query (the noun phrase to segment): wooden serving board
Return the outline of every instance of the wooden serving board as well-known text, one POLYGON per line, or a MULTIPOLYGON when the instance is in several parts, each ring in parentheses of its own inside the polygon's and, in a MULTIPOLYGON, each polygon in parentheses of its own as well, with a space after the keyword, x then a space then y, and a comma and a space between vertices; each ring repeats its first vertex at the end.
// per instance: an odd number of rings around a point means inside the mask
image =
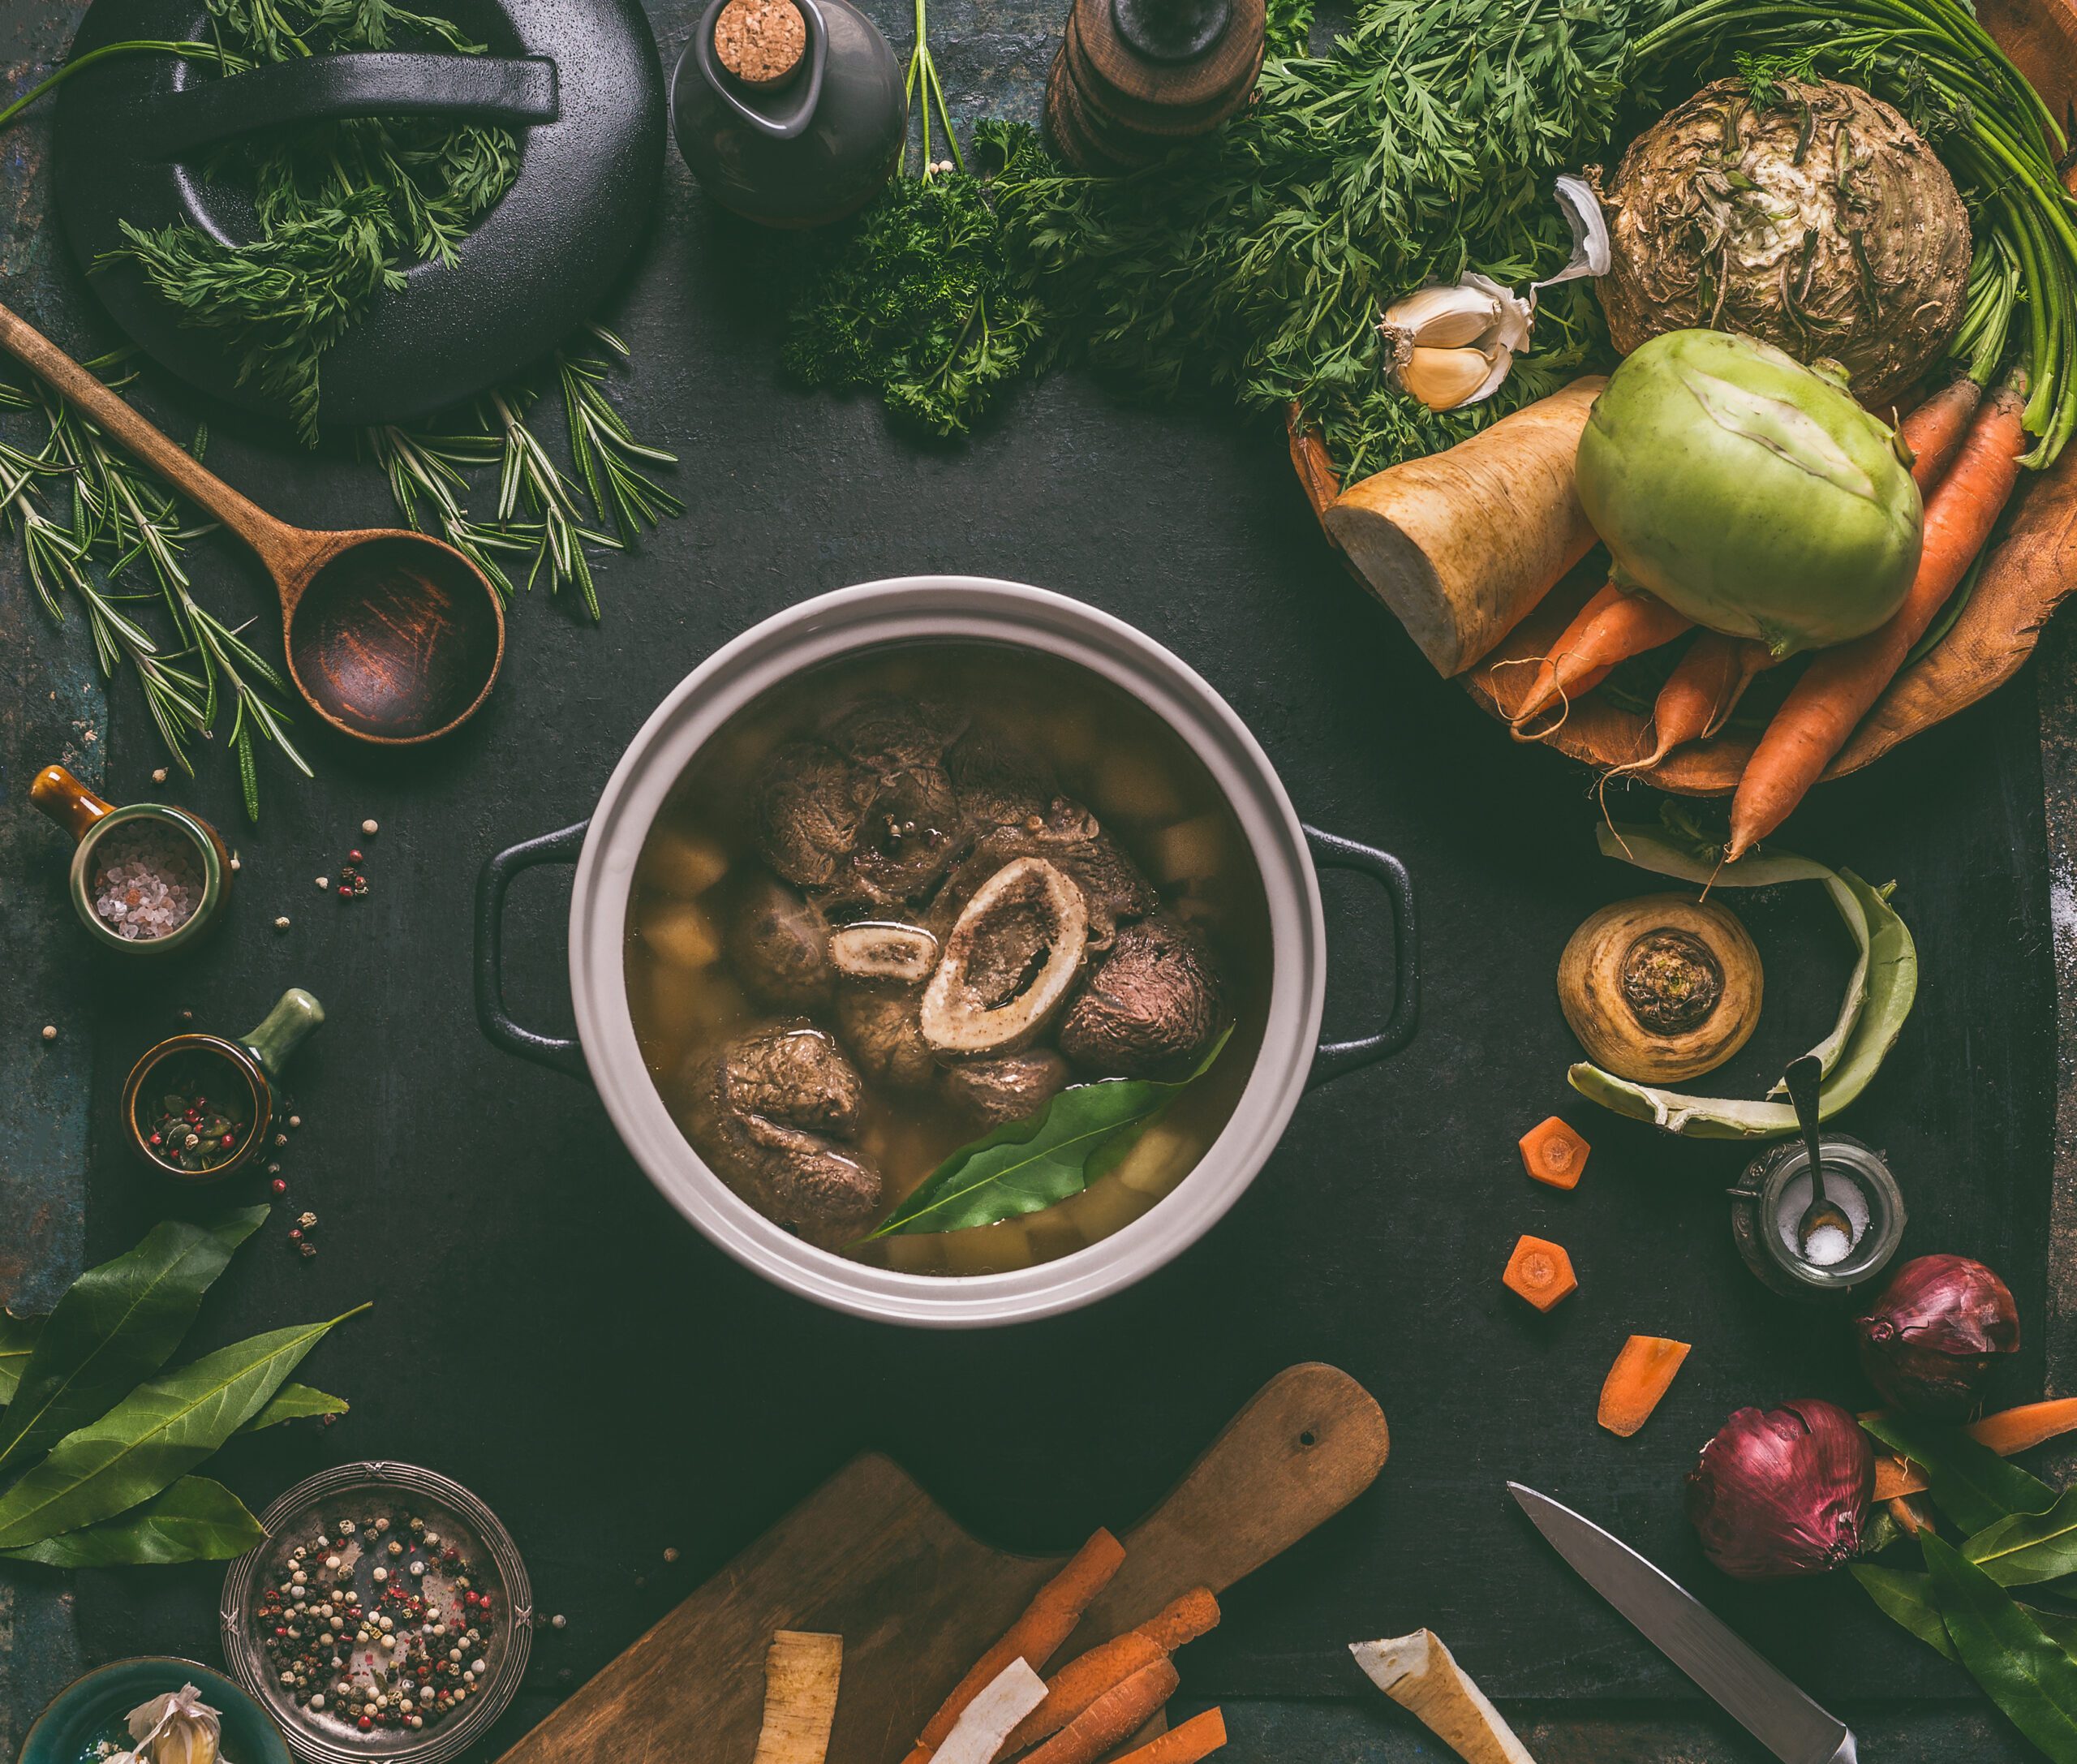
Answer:
MULTIPOLYGON (((897 1764, 936 1706, 1060 1563, 1003 1553, 968 1535, 888 1457, 871 1454, 854 1461, 640 1638, 503 1758, 512 1764, 748 1764, 761 1726, 763 1656, 776 1628, 841 1633, 845 1641, 841 1690, 829 1764, 897 1764)), ((1144 1619, 1172 1598, 1199 1584, 1222 1591, 1340 1511, 1373 1482, 1388 1456, 1389 1433, 1380 1406, 1354 1379, 1331 1366, 1309 1363, 1279 1373, 1244 1408, 1155 1512, 1125 1535, 1126 1563, 1059 1656, 1061 1661, 1144 1619)))

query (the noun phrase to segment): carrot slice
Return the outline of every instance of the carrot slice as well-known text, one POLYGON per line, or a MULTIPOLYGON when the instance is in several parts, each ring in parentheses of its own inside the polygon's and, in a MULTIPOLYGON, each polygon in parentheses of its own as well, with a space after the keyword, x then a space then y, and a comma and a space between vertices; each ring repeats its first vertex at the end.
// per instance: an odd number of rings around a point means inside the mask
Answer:
POLYGON ((1206 1710, 1150 1743, 1116 1759, 1114 1764, 1196 1764, 1226 1744, 1227 1736, 1221 1710, 1217 1706, 1206 1710))
POLYGON ((1559 1245, 1525 1234, 1520 1238, 1510 1258, 1503 1280, 1507 1287, 1541 1311, 1549 1311, 1577 1289, 1578 1283, 1567 1254, 1559 1245))
POLYGON ((1691 1349, 1690 1345, 1673 1340, 1632 1335, 1620 1350, 1604 1383, 1597 1413, 1598 1425, 1625 1439, 1637 1434, 1662 1399, 1691 1349))
POLYGON ((1099 1530, 1037 1594, 1026 1611, 964 1677, 925 1726, 905 1764, 924 1764, 949 1734, 969 1704, 993 1682, 1013 1660, 1021 1659, 1038 1671, 1066 1640, 1087 1608, 1114 1576, 1124 1559, 1124 1548, 1107 1530, 1099 1530))
MULTIPOLYGON (((1971 1438, 2002 1456, 2010 1456, 2077 1430, 2077 1398, 2065 1397, 2026 1405, 1985 1416, 1966 1429, 1971 1438)), ((1884 1501, 1924 1491, 1929 1485, 1916 1465, 1898 1456, 1886 1454, 1877 1457, 1875 1499, 1884 1501)))
POLYGON ((1517 1143, 1526 1173, 1533 1179, 1558 1189, 1575 1189, 1582 1177, 1590 1148, 1584 1137, 1555 1115, 1524 1134, 1517 1143))

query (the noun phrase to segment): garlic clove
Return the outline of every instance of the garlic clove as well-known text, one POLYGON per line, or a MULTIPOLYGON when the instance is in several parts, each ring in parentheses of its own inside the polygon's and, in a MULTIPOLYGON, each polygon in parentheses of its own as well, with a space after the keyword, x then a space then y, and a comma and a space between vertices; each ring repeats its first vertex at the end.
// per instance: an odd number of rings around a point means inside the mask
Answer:
POLYGON ((1484 286, 1431 285, 1394 303, 1382 314, 1379 329, 1393 347, 1395 364, 1403 369, 1416 348, 1449 349, 1478 344, 1501 319, 1501 308, 1491 283, 1484 286))
POLYGON ((1468 273, 1464 279, 1466 286, 1490 295, 1494 303, 1495 319, 1489 333, 1476 340, 1481 347, 1490 351, 1494 345, 1515 354, 1526 351, 1529 345, 1534 320, 1533 298, 1524 298, 1489 278, 1476 273, 1468 273))
POLYGON ((1555 181, 1555 196, 1572 233, 1572 247, 1567 265, 1556 274, 1532 285, 1531 300, 1539 290, 1583 277, 1606 276, 1612 265, 1612 242, 1601 200, 1589 179, 1569 174, 1559 175, 1555 181))
POLYGON ((1497 347, 1490 354, 1474 348, 1435 348, 1416 346, 1410 352, 1408 362, 1398 372, 1399 383, 1408 394, 1438 412, 1456 409, 1489 397, 1505 379, 1512 364, 1512 351, 1497 347))

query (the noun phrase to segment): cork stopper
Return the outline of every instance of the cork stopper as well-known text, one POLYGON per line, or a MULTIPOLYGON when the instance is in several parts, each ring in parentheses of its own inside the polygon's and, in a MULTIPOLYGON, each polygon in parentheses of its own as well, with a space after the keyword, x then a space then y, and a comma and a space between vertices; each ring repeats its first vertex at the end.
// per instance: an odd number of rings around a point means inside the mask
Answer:
POLYGON ((729 0, 716 23, 714 43, 717 58, 727 72, 752 89, 769 89, 789 80, 803 60, 807 43, 805 21, 795 0, 729 0))

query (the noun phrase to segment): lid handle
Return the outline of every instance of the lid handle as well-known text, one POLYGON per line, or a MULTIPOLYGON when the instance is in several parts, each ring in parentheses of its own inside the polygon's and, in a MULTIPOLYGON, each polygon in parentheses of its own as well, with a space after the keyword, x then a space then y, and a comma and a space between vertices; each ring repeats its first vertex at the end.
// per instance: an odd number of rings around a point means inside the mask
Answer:
POLYGON ((560 115, 557 68, 551 59, 398 52, 355 52, 318 55, 260 67, 227 78, 204 78, 140 102, 132 115, 142 152, 173 159, 262 129, 321 120, 394 115, 458 115, 522 125, 553 123, 560 115))
POLYGON ((299 1044, 325 1022, 325 1013, 320 1002, 305 989, 292 987, 285 992, 265 1018, 239 1040, 253 1057, 270 1081, 277 1081, 299 1044))

